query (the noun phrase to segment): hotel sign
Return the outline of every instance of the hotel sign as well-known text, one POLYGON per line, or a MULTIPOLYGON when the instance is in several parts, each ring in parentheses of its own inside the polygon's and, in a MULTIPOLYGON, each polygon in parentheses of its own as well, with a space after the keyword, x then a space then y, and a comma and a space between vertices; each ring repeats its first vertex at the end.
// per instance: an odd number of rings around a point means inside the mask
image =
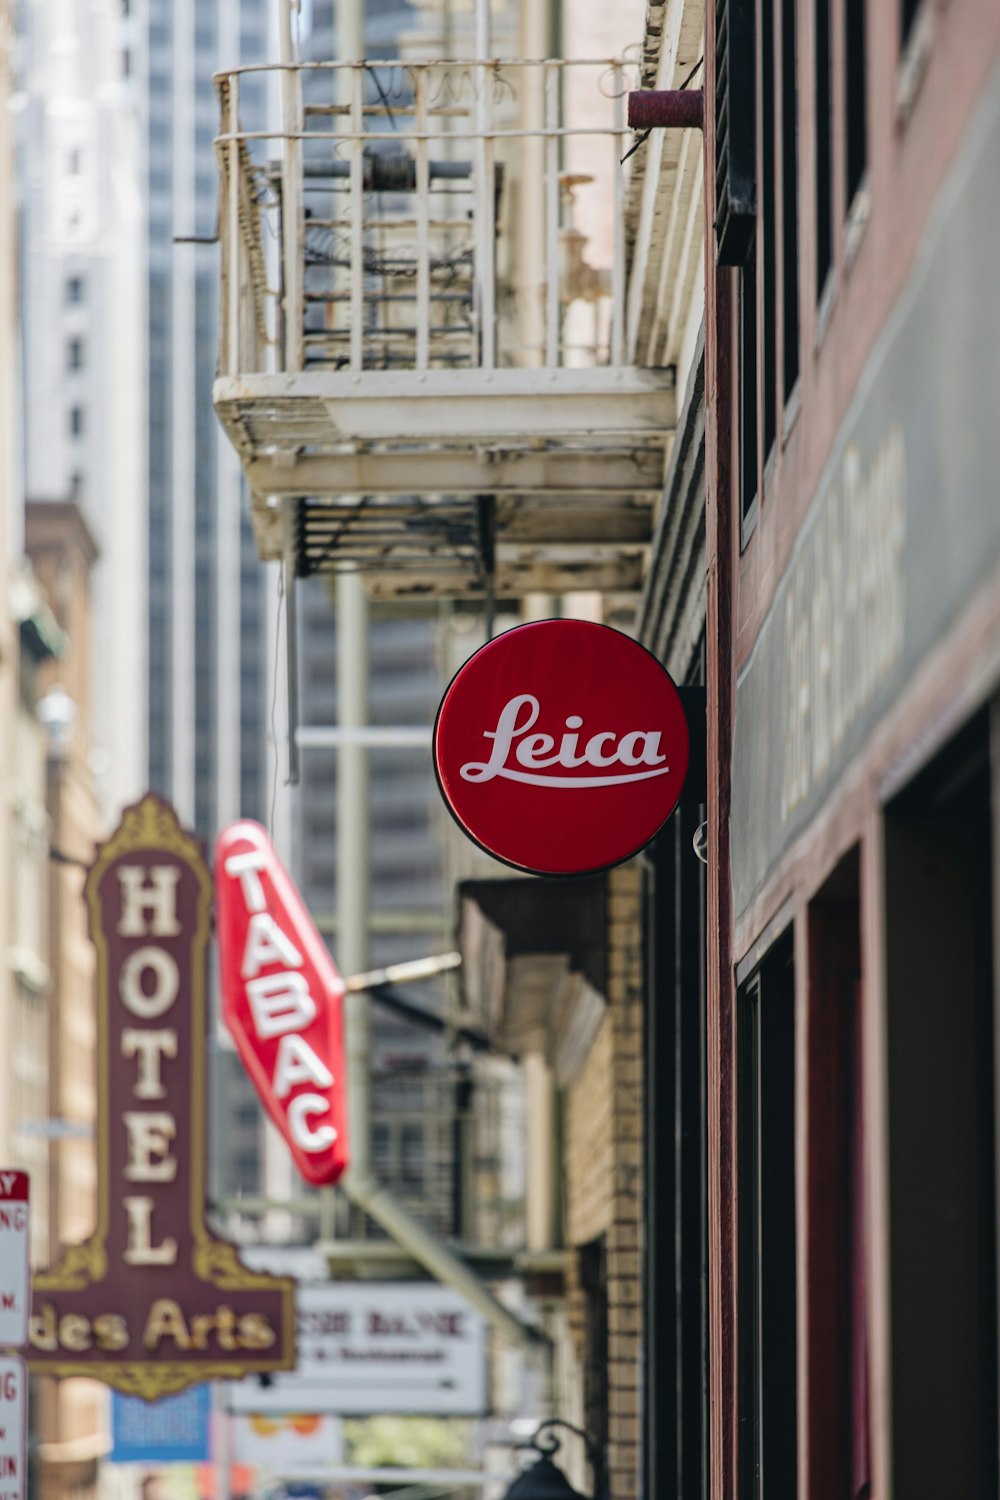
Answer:
POLYGON ((96 1378, 124 1393, 151 1400, 203 1381, 294 1368, 294 1281, 250 1271, 240 1263, 234 1246, 211 1233, 204 1220, 206 1137, 205 1109, 206 955, 210 933, 212 884, 197 841, 180 827, 173 809, 151 794, 126 811, 118 831, 100 849, 85 886, 97 963, 98 1051, 98 1208, 95 1232, 88 1242, 66 1248, 57 1266, 35 1275, 27 1357, 30 1373, 96 1378))

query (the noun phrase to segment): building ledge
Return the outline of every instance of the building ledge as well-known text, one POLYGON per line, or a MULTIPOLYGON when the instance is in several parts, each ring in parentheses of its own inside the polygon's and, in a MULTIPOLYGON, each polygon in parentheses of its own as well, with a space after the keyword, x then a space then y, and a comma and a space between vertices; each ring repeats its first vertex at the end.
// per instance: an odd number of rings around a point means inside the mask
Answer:
POLYGON ((499 1048, 516 1056, 531 1051, 542 1051, 562 1088, 576 1079, 606 1014, 606 881, 600 874, 567 882, 519 878, 465 881, 459 887, 459 947, 463 956, 462 981, 467 1005, 499 1048))

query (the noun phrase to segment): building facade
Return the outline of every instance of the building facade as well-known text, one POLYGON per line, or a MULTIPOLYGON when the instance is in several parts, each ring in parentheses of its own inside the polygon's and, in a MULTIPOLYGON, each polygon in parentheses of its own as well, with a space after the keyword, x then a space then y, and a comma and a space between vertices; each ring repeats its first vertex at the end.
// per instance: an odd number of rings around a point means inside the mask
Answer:
MULTIPOLYGON (((147 83, 145 110, 147 180, 149 445, 148 784, 171 800, 185 822, 206 839, 240 812, 262 817, 266 799, 267 608, 265 575, 249 550, 241 517, 240 477, 207 417, 217 344, 217 252, 214 247, 217 182, 213 143, 217 125, 212 75, 223 57, 258 63, 267 59, 271 44, 267 8, 258 0, 224 0, 208 5, 150 4, 137 37, 137 67, 147 83)), ((266 119, 267 99, 251 90, 244 105, 258 126, 266 119)))
POLYGON ((709 234, 706 311, 709 784, 708 857, 708 1221, 710 1228, 711 1493, 743 1496, 997 1494, 996 1134, 996 697, 1000 680, 1000 537, 995 489, 998 295, 988 268, 1000 157, 1000 34, 995 10, 983 4, 719 5, 708 16, 705 196, 709 234))
MULTIPOLYGON (((93 1229, 97 1205, 96 1132, 97 1127, 95 953, 89 938, 88 913, 83 891, 85 873, 104 828, 99 790, 92 768, 94 702, 92 573, 97 548, 78 504, 38 500, 25 508, 25 545, 52 635, 48 650, 30 646, 34 633, 22 626, 22 687, 25 694, 21 731, 26 757, 22 775, 28 810, 35 806, 27 776, 40 753, 44 768, 43 821, 19 862, 19 915, 29 955, 32 927, 43 936, 43 962, 31 994, 31 974, 19 975, 20 1002, 44 1040, 44 1052, 32 1055, 42 1088, 20 1113, 21 1142, 31 1151, 31 1183, 45 1207, 44 1240, 36 1249, 36 1269, 55 1264, 63 1247, 84 1241, 93 1229), (45 873, 40 892, 36 893, 39 865, 45 873)), ((58 1382, 44 1377, 35 1380, 34 1422, 30 1437, 33 1472, 39 1493, 52 1499, 99 1493, 101 1463, 110 1445, 110 1407, 107 1390, 95 1381, 58 1382)))
MULTIPOLYGON (((242 815, 269 822, 268 710, 274 666, 277 578, 260 565, 249 538, 238 467, 218 440, 209 407, 218 336, 216 112, 212 75, 225 57, 260 64, 277 49, 265 0, 236 0, 180 5, 155 1, 127 18, 144 138, 146 381, 149 390, 147 468, 142 480, 146 501, 145 597, 148 668, 143 696, 147 752, 144 783, 173 802, 182 820, 210 845, 220 827, 242 815)), ((250 1084, 220 1029, 212 1032, 214 1193, 256 1192, 261 1186, 262 1120, 250 1084)), ((259 127, 267 117, 268 99, 250 87, 245 98, 246 115, 259 127)))
POLYGON ((93 675, 93 742, 101 801, 109 819, 141 793, 145 783, 145 534, 146 315, 143 150, 133 20, 112 0, 98 6, 20 6, 18 12, 17 194, 19 209, 22 446, 24 491, 33 500, 71 501, 82 509, 101 549, 95 574, 94 656, 101 669, 93 675))

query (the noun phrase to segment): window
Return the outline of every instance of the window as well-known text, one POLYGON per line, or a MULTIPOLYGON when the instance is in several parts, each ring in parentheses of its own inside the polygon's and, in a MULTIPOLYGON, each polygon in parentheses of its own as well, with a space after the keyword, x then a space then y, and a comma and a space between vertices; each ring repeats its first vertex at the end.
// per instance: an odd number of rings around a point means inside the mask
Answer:
POLYGON ((69 419, 70 432, 74 436, 81 436, 84 431, 84 411, 82 407, 77 404, 70 408, 69 419))
POLYGON ((776 438, 777 427, 776 372, 776 252, 777 216, 775 170, 774 46, 775 42, 775 7, 779 0, 761 0, 761 147, 760 160, 762 287, 761 318, 759 332, 762 343, 762 380, 763 452, 766 465, 776 438))
POLYGON ((704 1394, 708 1388, 707 1226, 706 1003, 706 868, 693 854, 692 841, 705 813, 697 802, 682 800, 673 817, 650 847, 646 878, 647 1004, 644 1054, 647 1115, 645 1128, 646 1220, 643 1261, 646 1304, 644 1364, 645 1496, 693 1497, 709 1495, 708 1421, 704 1394))
POLYGON ((791 935, 778 940, 760 968, 739 988, 737 1013, 738 1087, 737 1111, 739 1296, 739 1500, 797 1500, 795 1130, 795 1025, 791 935))
POLYGON ((739 423, 742 546, 746 545, 756 517, 758 487, 757 402, 758 389, 757 370, 757 332, 756 259, 754 255, 739 274, 739 423))
POLYGON ((67 279, 65 295, 67 304, 81 304, 84 300, 84 280, 79 276, 72 276, 67 279))
POLYGON ((844 0, 845 44, 846 184, 846 201, 848 209, 863 185, 867 166, 866 55, 866 0, 844 0))
POLYGON ((242 61, 249 62, 264 59, 266 53, 265 38, 264 33, 259 29, 242 29, 240 36, 240 55, 242 61))
POLYGON ((901 51, 905 49, 912 35, 915 23, 923 5, 923 0, 899 0, 900 35, 901 39, 901 51))
POLYGON ((755 223, 755 170, 754 7, 743 0, 716 0, 716 227, 718 264, 742 265, 752 249, 755 223))
POLYGON ((422 1193, 425 1187, 425 1165, 427 1157, 427 1144, 423 1127, 419 1124, 403 1123, 400 1128, 400 1155, 401 1185, 404 1191, 422 1193))
POLYGON ((781 57, 782 243, 782 312, 783 316, 784 396, 787 402, 799 375, 799 347, 798 196, 797 107, 798 101, 796 29, 796 0, 782 0, 781 57))
POLYGON ((868 1266, 866 1208, 867 1135, 863 1104, 863 1050, 859 851, 855 849, 843 859, 808 908, 807 1144, 808 1184, 807 1300, 809 1321, 808 1410, 808 1473, 804 1487, 809 1495, 868 1500, 871 1490, 867 1300, 868 1266))
POLYGON ((991 832, 997 788, 994 773, 991 797, 991 732, 985 709, 940 753, 919 779, 888 806, 884 823, 887 1126, 888 1130, 892 1453, 895 1494, 993 1496, 998 1492, 996 1136, 994 973, 998 919, 991 832))
POLYGON ((67 343, 67 368, 72 371, 80 371, 84 366, 84 340, 79 337, 73 337, 67 343))
POLYGON ((577 1249, 579 1283, 584 1300, 584 1361, 583 1378, 584 1428, 592 1438, 598 1451, 606 1453, 608 1444, 609 1342, 607 1267, 606 1244, 603 1236, 577 1249))
POLYGON ((816 230, 816 299, 821 300, 832 266, 833 180, 832 157, 831 26, 830 0, 814 0, 814 55, 816 230))
POLYGON ((80 150, 76 148, 72 148, 68 153, 67 160, 67 171, 69 175, 78 175, 81 170, 81 154, 80 150))

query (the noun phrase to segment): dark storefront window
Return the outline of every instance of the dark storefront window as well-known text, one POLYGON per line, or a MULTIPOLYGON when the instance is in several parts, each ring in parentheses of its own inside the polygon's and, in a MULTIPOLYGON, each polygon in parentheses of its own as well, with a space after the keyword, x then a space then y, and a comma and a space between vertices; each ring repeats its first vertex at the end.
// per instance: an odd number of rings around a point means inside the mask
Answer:
POLYGON ((915 23, 925 0, 899 0, 899 11, 901 42, 904 49, 909 41, 914 29, 915 23))
POLYGON ((646 1380, 647 1495, 703 1496, 708 1494, 707 1413, 707 1300, 705 868, 694 852, 693 839, 705 812, 699 804, 683 804, 652 848, 647 885, 649 995, 646 1044, 648 1116, 646 1151, 647 1191, 646 1297, 647 1315, 646 1380))
POLYGON ((782 255, 783 374, 785 401, 789 399, 799 375, 799 306, 798 201, 798 96, 796 18, 796 0, 782 0, 781 53, 782 255))
POLYGON ((860 954, 859 856, 856 849, 842 861, 808 908, 808 1108, 807 1141, 808 1391, 809 1471, 807 1487, 811 1500, 869 1500, 871 1483, 868 1322, 867 1318, 868 1242, 866 1204, 866 1129, 863 1100, 862 980, 860 954))
POLYGON ((816 189, 816 300, 821 300, 832 268, 833 252, 833 198, 831 48, 831 0, 814 0, 815 169, 816 189))
POLYGON ((887 807, 884 826, 886 957, 892 1454, 896 1495, 995 1496, 998 1486, 994 955, 995 928, 989 721, 985 710, 942 752, 919 779, 887 807))
POLYGON ((866 48, 866 0, 844 0, 846 153, 846 202, 849 208, 863 185, 867 166, 866 48))
POLYGON ((752 255, 748 264, 739 271, 739 420, 741 519, 741 546, 746 546, 757 519, 758 480, 757 411, 757 337, 756 258, 752 255))
POLYGON ((609 1341, 608 1326, 607 1259, 605 1238, 601 1237, 579 1248, 578 1257, 580 1283, 585 1299, 585 1354, 583 1376, 584 1428, 600 1452, 607 1453, 609 1392, 608 1381, 609 1341))
POLYGON ((775 155, 775 73, 774 59, 776 0, 761 0, 761 89, 760 202, 761 206, 760 251, 762 258, 762 301, 760 327, 762 358, 763 456, 766 465, 775 442, 777 430, 777 356, 776 340, 777 262, 776 249, 777 227, 777 205, 775 155))
POLYGON ((737 1142, 738 1200, 739 1500, 797 1500, 795 1122, 795 1016, 791 934, 779 938, 760 968, 739 988, 737 1020, 737 1142))

